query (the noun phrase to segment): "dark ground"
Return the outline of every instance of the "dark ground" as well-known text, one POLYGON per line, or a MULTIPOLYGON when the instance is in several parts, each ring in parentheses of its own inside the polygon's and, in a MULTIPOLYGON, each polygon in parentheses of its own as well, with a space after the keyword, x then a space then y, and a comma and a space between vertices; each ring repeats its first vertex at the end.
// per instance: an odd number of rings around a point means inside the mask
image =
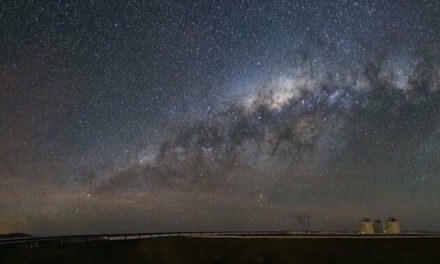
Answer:
POLYGON ((239 239, 231 238, 203 238, 176 237, 172 238, 161 238, 125 241, 98 241, 86 243, 62 245, 42 245, 37 248, 30 248, 16 245, 0 246, 0 263, 321 263, 440 263, 440 238, 385 238, 375 239, 363 238, 359 239, 337 238, 318 238, 310 239, 304 238, 288 239, 266 238, 239 239))
POLYGON ((33 237, 29 234, 23 233, 11 233, 7 234, 0 234, 0 239, 9 238, 26 237, 33 237))

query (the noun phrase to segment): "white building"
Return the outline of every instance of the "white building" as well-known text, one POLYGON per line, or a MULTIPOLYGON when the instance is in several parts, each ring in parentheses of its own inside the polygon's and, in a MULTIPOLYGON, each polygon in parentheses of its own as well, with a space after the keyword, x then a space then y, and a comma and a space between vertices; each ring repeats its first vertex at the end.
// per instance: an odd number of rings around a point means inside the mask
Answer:
POLYGON ((385 226, 385 233, 388 234, 399 234, 400 232, 400 224, 395 218, 391 217, 386 221, 385 226))
POLYGON ((367 218, 365 218, 361 221, 360 226, 359 234, 363 234, 365 235, 370 234, 374 234, 374 232, 373 223, 367 218))

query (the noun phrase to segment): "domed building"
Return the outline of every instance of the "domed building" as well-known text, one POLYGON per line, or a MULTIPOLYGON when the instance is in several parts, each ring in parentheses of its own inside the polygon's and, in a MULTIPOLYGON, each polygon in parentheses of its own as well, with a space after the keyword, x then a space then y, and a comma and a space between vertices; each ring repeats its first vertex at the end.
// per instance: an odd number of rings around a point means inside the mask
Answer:
POLYGON ((375 219, 373 223, 373 227, 375 235, 376 234, 383 234, 384 232, 384 228, 383 224, 380 219, 375 219))
POLYGON ((400 223, 393 217, 389 217, 385 224, 385 233, 388 234, 400 234, 400 223))
POLYGON ((374 232, 373 223, 367 218, 363 218, 360 224, 360 227, 359 234, 367 235, 370 234, 374 234, 374 232))

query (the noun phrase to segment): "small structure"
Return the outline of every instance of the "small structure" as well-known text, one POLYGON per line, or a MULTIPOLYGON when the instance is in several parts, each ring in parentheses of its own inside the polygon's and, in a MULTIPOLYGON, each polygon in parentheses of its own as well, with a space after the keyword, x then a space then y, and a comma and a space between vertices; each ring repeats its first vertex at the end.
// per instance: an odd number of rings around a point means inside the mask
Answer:
POLYGON ((367 218, 363 218, 360 224, 361 225, 360 228, 359 233, 364 235, 373 234, 374 234, 374 232, 373 223, 367 218))
POLYGON ((311 214, 307 213, 300 213, 298 212, 292 216, 295 218, 296 218, 296 224, 298 224, 294 226, 294 231, 302 230, 304 232, 310 233, 310 220, 313 216, 311 214), (302 227, 303 228, 298 228, 298 227, 302 227))
POLYGON ((375 219, 374 223, 373 221, 373 225, 374 233, 377 234, 383 234, 384 232, 384 228, 383 224, 380 219, 375 219))
POLYGON ((385 224, 385 230, 384 230, 386 234, 400 234, 400 223, 393 217, 389 217, 385 224))

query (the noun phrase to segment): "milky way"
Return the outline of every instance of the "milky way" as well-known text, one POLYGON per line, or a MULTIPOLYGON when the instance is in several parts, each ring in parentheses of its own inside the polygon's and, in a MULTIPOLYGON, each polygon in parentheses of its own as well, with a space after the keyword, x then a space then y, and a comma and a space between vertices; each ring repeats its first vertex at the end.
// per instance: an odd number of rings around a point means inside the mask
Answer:
POLYGON ((440 4, 436 1, 358 1, 226 2, 184 4, 172 1, 115 3, 109 4, 97 1, 80 4, 68 1, 37 3, 30 1, 11 1, 1 5, 0 120, 0 232, 26 232, 41 234, 191 230, 285 230, 293 227, 292 215, 296 212, 313 213, 313 229, 355 229, 361 217, 398 217, 406 229, 438 230, 440 154, 440 4))

